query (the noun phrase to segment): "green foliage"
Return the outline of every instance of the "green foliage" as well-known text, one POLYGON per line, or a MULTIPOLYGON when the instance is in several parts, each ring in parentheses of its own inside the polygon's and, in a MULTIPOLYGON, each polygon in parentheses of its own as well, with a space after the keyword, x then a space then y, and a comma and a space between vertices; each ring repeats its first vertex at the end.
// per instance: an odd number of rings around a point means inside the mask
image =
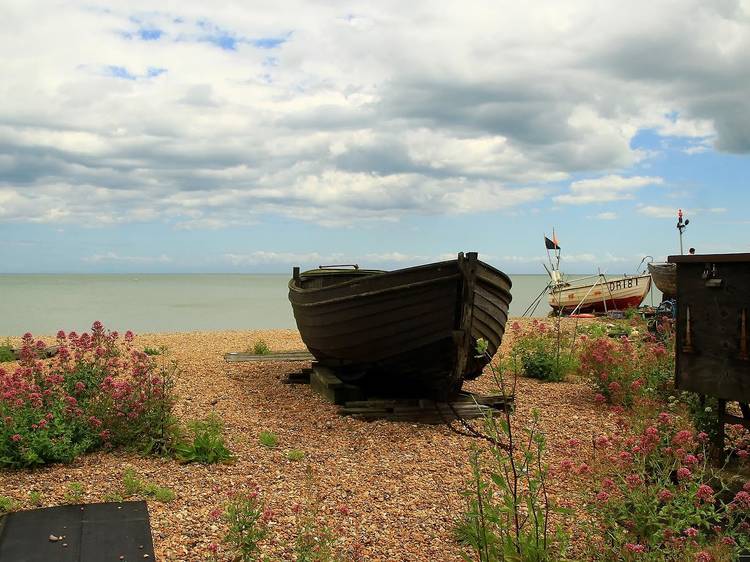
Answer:
POLYGON ((221 420, 216 414, 211 414, 207 419, 195 421, 188 424, 189 429, 193 435, 191 440, 179 442, 175 448, 176 458, 182 463, 197 462, 205 464, 224 463, 232 461, 234 457, 225 444, 223 434, 223 425, 221 420))
POLYGON ((70 462, 80 455, 99 448, 122 446, 137 448, 147 453, 165 453, 170 445, 170 426, 173 422, 175 364, 157 363, 145 354, 132 349, 132 333, 127 332, 123 341, 116 332, 107 332, 99 322, 95 322, 90 333, 81 334, 58 332, 58 356, 47 361, 37 361, 38 351, 46 346, 44 342, 35 340, 31 334, 24 334, 19 367, 11 374, 0 368, 0 419, 5 420, 0 426, 0 468, 31 467, 53 462, 70 462))
POLYGON ((18 505, 16 501, 12 498, 5 496, 0 496, 0 515, 11 512, 17 509, 18 505))
POLYGON ((260 339, 255 342, 253 346, 253 353, 257 355, 266 355, 271 353, 270 347, 268 345, 264 340, 260 339))
POLYGON ((287 459, 294 462, 301 461, 305 456, 305 452, 301 450, 296 449, 292 449, 287 451, 286 455, 287 459))
POLYGON ((29 491, 29 504, 33 506, 40 506, 43 502, 43 498, 41 493, 37 491, 29 491))
POLYGON ((264 446, 268 448, 275 448, 278 444, 278 438, 273 432, 264 430, 260 433, 259 437, 260 443, 264 446))
MULTIPOLYGON (((123 492, 121 496, 114 493, 109 497, 126 497, 137 496, 150 497, 160 502, 172 502, 176 497, 175 492, 168 488, 160 486, 154 483, 143 481, 139 478, 133 469, 129 468, 123 472, 123 492)), ((114 499, 110 501, 122 501, 114 499)))
POLYGON ((321 506, 321 497, 315 487, 312 469, 308 466, 306 472, 306 482, 304 496, 304 503, 295 507, 296 533, 294 544, 294 551, 297 562, 332 562, 343 559, 338 553, 338 541, 333 532, 323 520, 321 506))
POLYGON ((158 348, 147 346, 144 348, 144 352, 146 355, 153 356, 157 356, 162 354, 166 351, 166 347, 162 346, 158 348))
POLYGON ((618 337, 595 337, 581 336, 578 351, 579 373, 587 378, 598 393, 596 400, 626 407, 632 407, 635 401, 640 398, 664 400, 674 393, 673 381, 674 377, 674 340, 670 330, 666 328, 661 339, 650 335, 639 338, 622 336, 618 337))
POLYGON ((246 562, 257 560, 260 554, 260 542, 268 535, 267 519, 264 515, 263 504, 257 491, 244 492, 235 496, 226 506, 223 518, 228 527, 224 540, 236 554, 235 560, 246 562))
POLYGON ((0 345, 0 363, 5 362, 10 362, 16 360, 12 347, 9 341, 4 344, 0 345))
POLYGON ((64 495, 65 503, 72 504, 78 504, 82 502, 84 495, 84 489, 82 484, 78 482, 70 482, 64 495))
MULTIPOLYGON (((653 561, 712 560, 731 560, 750 546, 750 493, 750 484, 734 483, 723 470, 714 470, 709 463, 707 434, 694 432, 680 416, 663 411, 655 418, 639 420, 642 429, 631 428, 626 422, 618 424, 625 429, 609 435, 599 435, 594 440, 594 457, 575 472, 578 478, 591 477, 591 500, 583 502, 594 524, 585 530, 590 534, 588 542, 597 560, 642 560, 653 561)), ((580 443, 570 444, 578 452, 580 443)))
MULTIPOLYGON (((460 517, 455 530, 456 538, 470 550, 472 554, 464 553, 464 560, 482 562, 519 561, 544 562, 563 558, 569 538, 561 523, 554 531, 550 531, 550 516, 554 513, 566 517, 570 512, 554 505, 547 493, 548 467, 542 462, 547 440, 540 428, 538 412, 534 411, 531 424, 523 430, 523 438, 519 440, 514 434, 508 409, 501 418, 488 414, 484 420, 485 436, 490 444, 485 451, 475 448, 470 457, 472 478, 464 494, 467 500, 467 511, 460 517)), ((508 394, 501 366, 489 365, 503 394, 508 394)), ((480 352, 485 348, 481 342, 477 347, 480 352)))
POLYGON ((567 375, 575 371, 577 367, 576 357, 570 349, 570 337, 562 331, 559 319, 551 329, 547 323, 534 320, 529 328, 523 329, 518 323, 514 323, 511 327, 514 339, 513 348, 511 353, 513 360, 518 362, 527 377, 553 382, 563 381, 567 375))
POLYGON ((124 499, 123 495, 119 492, 114 491, 116 492, 110 492, 106 494, 102 497, 105 502, 114 502, 119 503, 124 501, 124 499))
POLYGON ((139 494, 143 488, 143 483, 137 476, 135 472, 132 468, 127 468, 123 474, 123 482, 124 492, 123 496, 126 497, 134 496, 139 494))

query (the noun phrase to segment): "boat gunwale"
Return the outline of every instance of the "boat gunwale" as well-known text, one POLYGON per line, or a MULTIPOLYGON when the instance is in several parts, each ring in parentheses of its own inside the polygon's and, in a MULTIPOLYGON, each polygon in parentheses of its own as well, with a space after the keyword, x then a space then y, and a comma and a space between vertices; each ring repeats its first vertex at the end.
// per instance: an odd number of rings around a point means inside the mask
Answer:
MULTIPOLYGON (((337 289, 360 282, 371 277, 382 277, 395 276, 416 271, 425 270, 437 267, 443 267, 455 264, 458 265, 458 259, 437 262, 377 273, 370 275, 363 275, 357 278, 324 287, 312 288, 305 289, 300 287, 296 284, 298 279, 292 278, 287 285, 289 290, 299 294, 310 294, 337 289)), ((500 276, 508 285, 507 293, 510 294, 510 288, 512 288, 512 282, 509 276, 503 272, 481 260, 477 260, 478 263, 492 272, 500 276)), ((413 286, 416 284, 409 284, 405 285, 399 285, 395 287, 404 287, 413 286)), ((373 294, 372 293, 360 293, 360 295, 369 294, 373 294)), ((437 281, 437 279, 431 279, 427 281, 437 281)), ((461 276, 460 272, 453 275, 461 276)), ((326 301, 317 301, 320 302, 328 302, 326 301)))

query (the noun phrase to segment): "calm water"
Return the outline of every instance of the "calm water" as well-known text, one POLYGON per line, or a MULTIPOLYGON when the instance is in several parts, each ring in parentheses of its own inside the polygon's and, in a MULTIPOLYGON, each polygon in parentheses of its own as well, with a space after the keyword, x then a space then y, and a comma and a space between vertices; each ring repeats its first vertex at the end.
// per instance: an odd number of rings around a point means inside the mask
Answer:
MULTIPOLYGON (((94 320, 101 320, 108 329, 123 331, 128 329, 138 332, 174 332, 271 328, 295 328, 295 323, 287 297, 288 275, 214 274, 145 275, 137 274, 111 275, 0 275, 0 336, 19 335, 27 331, 37 334, 53 334, 59 329, 80 331, 88 329, 94 320)), ((547 286, 547 275, 514 275, 510 316, 521 316, 534 298, 547 286)), ((537 308, 536 316, 544 316, 550 311, 545 299, 537 308)))

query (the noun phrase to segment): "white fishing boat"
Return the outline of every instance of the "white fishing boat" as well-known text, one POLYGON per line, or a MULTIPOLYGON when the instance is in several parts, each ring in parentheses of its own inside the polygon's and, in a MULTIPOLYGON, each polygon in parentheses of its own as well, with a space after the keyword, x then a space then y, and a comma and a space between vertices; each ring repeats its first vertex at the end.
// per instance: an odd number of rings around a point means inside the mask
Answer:
POLYGON ((571 282, 561 281, 551 285, 548 295, 548 301, 554 312, 578 313, 607 312, 611 310, 622 310, 638 307, 647 295, 651 287, 651 274, 628 276, 608 277, 602 273, 591 277, 577 279, 571 282))
MULTIPOLYGON (((550 281, 546 290, 548 303, 556 314, 582 314, 598 312, 605 313, 614 310, 623 310, 639 306, 651 288, 651 276, 645 272, 633 275, 608 276, 601 272, 596 275, 571 279, 566 279, 559 270, 561 249, 553 230, 552 239, 544 237, 550 267, 544 266, 550 276, 550 281), (549 252, 553 251, 554 261, 549 252)), ((532 305, 535 309, 544 291, 532 305)))

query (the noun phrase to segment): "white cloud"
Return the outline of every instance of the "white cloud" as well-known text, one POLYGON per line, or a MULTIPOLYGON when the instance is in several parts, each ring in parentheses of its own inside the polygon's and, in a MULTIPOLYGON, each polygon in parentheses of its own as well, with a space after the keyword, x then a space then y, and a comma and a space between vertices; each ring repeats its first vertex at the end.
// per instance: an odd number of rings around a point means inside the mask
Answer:
POLYGON ((107 252, 82 258, 83 261, 91 263, 116 263, 139 264, 147 264, 168 263, 172 261, 172 259, 166 255, 162 254, 158 256, 121 256, 114 252, 107 252))
POLYGON ((570 193, 554 197, 555 202, 566 204, 580 204, 601 203, 634 198, 634 193, 645 186, 663 184, 663 179, 659 177, 639 176, 624 177, 617 175, 608 175, 602 177, 577 181, 570 183, 570 193))
POLYGON ((598 214, 594 217, 600 220, 614 220, 617 218, 617 214, 614 212, 603 212, 598 214))
POLYGON ((558 203, 580 204, 631 198, 644 185, 622 171, 653 155, 631 148, 633 137, 643 128, 689 140, 688 154, 715 148, 735 153, 750 153, 750 75, 743 70, 750 43, 747 7, 688 0, 677 5, 642 1, 603 8, 593 0, 567 3, 545 0, 533 6, 507 1, 473 3, 470 8, 445 0, 401 3, 389 0, 352 7, 336 2, 315 5, 299 0, 276 3, 180 2, 155 12, 147 1, 104 2, 99 9, 81 0, 58 5, 33 0, 13 3, 0 22, 2 93, 0 108, 0 221, 100 225, 165 221, 180 228, 209 229, 251 223, 272 215, 336 226, 351 223, 353 216, 365 221, 394 221, 408 214, 440 214, 508 211, 545 200, 551 182, 563 182, 574 175, 622 174, 572 183, 570 192, 556 197, 558 203))
MULTIPOLYGON (((660 205, 639 205, 637 211, 643 215, 654 218, 673 218, 677 220, 678 209, 676 207, 660 205)), ((703 214, 720 214, 726 212, 727 208, 717 207, 712 208, 702 208, 682 209, 684 217, 689 219, 691 216, 695 216, 703 214)))

